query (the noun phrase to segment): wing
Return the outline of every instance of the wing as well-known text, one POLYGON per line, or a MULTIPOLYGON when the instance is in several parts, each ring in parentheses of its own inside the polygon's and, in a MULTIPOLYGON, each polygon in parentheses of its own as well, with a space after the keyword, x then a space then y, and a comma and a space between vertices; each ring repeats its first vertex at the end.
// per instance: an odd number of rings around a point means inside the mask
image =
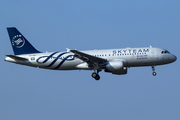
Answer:
POLYGON ((107 60, 102 58, 96 57, 92 55, 87 54, 76 50, 70 50, 70 52, 74 53, 74 56, 84 61, 84 62, 88 62, 86 63, 90 66, 88 67, 93 67, 93 69, 98 69, 105 65, 107 62, 107 60))

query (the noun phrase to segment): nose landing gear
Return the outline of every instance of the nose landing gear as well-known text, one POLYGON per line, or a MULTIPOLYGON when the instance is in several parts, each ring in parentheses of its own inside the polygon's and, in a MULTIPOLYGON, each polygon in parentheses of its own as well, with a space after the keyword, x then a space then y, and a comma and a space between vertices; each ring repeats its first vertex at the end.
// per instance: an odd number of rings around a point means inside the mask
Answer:
POLYGON ((156 76, 157 72, 156 74, 155 69, 153 65, 152 67, 152 71, 153 71, 152 75, 155 76, 156 76))

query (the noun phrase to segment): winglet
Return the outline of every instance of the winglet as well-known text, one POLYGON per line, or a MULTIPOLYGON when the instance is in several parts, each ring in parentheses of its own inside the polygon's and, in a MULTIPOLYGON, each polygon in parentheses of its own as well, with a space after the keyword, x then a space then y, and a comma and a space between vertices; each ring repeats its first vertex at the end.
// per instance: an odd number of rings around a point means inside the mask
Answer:
POLYGON ((72 50, 68 48, 66 48, 68 53, 69 52, 72 50))

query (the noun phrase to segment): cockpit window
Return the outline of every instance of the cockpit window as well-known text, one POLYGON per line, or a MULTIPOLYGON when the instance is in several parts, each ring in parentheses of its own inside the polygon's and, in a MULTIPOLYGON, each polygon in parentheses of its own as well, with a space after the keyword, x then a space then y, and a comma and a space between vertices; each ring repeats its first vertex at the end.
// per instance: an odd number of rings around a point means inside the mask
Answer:
POLYGON ((170 54, 170 52, 166 50, 167 51, 165 52, 170 54))
POLYGON ((161 52, 163 54, 168 54, 166 53, 170 54, 170 52, 166 50, 161 52))

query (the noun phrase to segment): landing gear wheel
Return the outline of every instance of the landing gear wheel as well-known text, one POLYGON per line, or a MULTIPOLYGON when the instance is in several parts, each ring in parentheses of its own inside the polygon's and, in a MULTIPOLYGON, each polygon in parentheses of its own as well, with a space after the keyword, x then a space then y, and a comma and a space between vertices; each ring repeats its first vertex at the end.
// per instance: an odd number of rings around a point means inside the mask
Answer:
POLYGON ((101 77, 97 74, 95 78, 97 80, 101 79, 99 78, 101 77))
POLYGON ((155 76, 156 76, 157 72, 156 74, 155 69, 153 65, 152 67, 152 71, 153 71, 152 75, 155 76))
POLYGON ((101 77, 97 74, 99 73, 93 72, 91 76, 96 80, 99 80, 100 78, 101 77))
POLYGON ((93 78, 96 78, 97 74, 98 73, 93 72, 92 75, 93 78))
POLYGON ((155 72, 151 73, 154 75, 152 76, 156 76, 157 73, 155 72))

